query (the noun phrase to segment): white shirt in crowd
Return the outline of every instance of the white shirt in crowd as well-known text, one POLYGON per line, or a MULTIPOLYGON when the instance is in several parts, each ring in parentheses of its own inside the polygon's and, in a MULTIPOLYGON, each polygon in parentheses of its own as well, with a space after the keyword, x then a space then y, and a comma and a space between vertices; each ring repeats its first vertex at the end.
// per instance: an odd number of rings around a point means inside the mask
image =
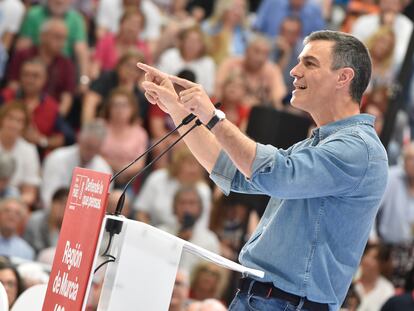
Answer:
MULTIPOLYGON (((98 27, 102 27, 108 30, 113 33, 118 33, 119 23, 121 18, 124 12, 123 7, 122 0, 100 0, 98 4, 97 12, 96 17, 96 22, 98 27)), ((145 17, 145 27, 142 34, 142 39, 152 40, 156 40, 160 37, 162 21, 162 17, 160 12, 158 8, 155 4, 148 0, 141 0, 141 8, 142 12, 145 17)))
POLYGON ((162 71, 168 74, 177 75, 180 71, 184 69, 188 69, 194 72, 196 77, 196 82, 202 85, 203 87, 209 95, 213 94, 214 85, 215 69, 215 64, 212 58, 208 56, 204 56, 196 60, 190 62, 186 62, 182 57, 178 48, 171 48, 164 52, 160 57, 159 63, 157 67, 162 71))
POLYGON ((10 185, 17 187, 21 185, 26 185, 39 186, 41 182, 40 175, 40 162, 38 153, 35 146, 22 138, 18 138, 12 150, 5 151, 0 142, 0 151, 10 154, 14 158, 16 162, 16 168, 14 173, 10 181, 10 185))
MULTIPOLYGON (((150 217, 152 225, 157 226, 167 225, 172 226, 176 224, 176 219, 173 210, 173 200, 175 193, 180 189, 180 183, 174 178, 170 177, 167 169, 160 169, 153 172, 149 175, 136 199, 133 204, 134 210, 147 213, 150 217)), ((211 198, 211 190, 205 182, 198 182, 196 187, 201 197, 203 208, 202 214, 198 223, 202 227, 207 228, 209 223, 211 198)))
POLYGON ((358 281, 355 285, 355 289, 358 294, 361 298, 361 302, 357 310, 358 311, 380 311, 384 303, 395 294, 395 290, 391 282, 384 277, 380 276, 374 288, 370 292, 366 293, 365 292, 363 287, 358 281))
MULTIPOLYGON (((45 158, 43 166, 43 174, 41 189, 41 197, 45 206, 50 206, 51 199, 55 191, 62 187, 69 187, 72 179, 72 172, 75 167, 80 166, 79 146, 77 144, 66 147, 62 147, 57 149, 52 152, 45 158)), ((112 174, 112 170, 108 163, 100 155, 96 155, 84 168, 93 170, 105 173, 112 174)))
POLYGON ((0 0, 0 38, 7 32, 14 34, 18 32, 25 12, 25 8, 21 0, 0 0))

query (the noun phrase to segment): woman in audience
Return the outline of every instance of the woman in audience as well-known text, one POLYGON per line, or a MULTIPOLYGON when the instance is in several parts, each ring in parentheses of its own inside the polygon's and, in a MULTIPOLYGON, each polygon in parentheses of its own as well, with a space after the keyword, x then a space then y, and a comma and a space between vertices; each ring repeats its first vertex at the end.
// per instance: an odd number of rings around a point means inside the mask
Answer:
POLYGON ((212 56, 217 64, 220 64, 226 57, 237 55, 242 55, 246 48, 250 31, 248 27, 247 16, 248 9, 246 0, 217 0, 215 6, 213 16, 204 22, 203 26, 203 30, 208 34, 212 56))
POLYGON ((377 244, 368 244, 364 252, 361 262, 360 271, 360 275, 355 284, 355 289, 361 299, 361 303, 358 309, 360 311, 379 311, 384 303, 394 294, 394 287, 390 281, 389 281, 381 275, 381 264, 385 258, 381 258, 381 246, 377 244))
MULTIPOLYGON (((114 172, 118 172, 145 151, 148 145, 148 135, 144 128, 137 122, 138 116, 138 108, 134 95, 128 91, 122 88, 116 88, 110 94, 106 105, 104 108, 104 117, 106 121, 107 130, 107 134, 102 147, 101 154, 109 164, 114 172)), ((144 157, 129 168, 118 177, 115 182, 116 186, 120 187, 126 184, 130 178, 134 175, 144 166, 146 157, 144 157)))
POLYGON ((204 179, 204 171, 192 154, 184 145, 180 145, 181 148, 173 149, 172 159, 169 168, 159 169, 151 173, 146 180, 133 205, 138 220, 150 223, 155 226, 168 225, 175 225, 176 221, 173 211, 173 199, 175 194, 180 187, 184 185, 195 185, 201 197, 203 206, 203 210, 198 224, 206 229, 209 221, 211 198, 211 191, 204 179))
POLYGON ((23 283, 16 268, 11 264, 7 258, 0 256, 0 283, 2 283, 6 291, 8 299, 9 306, 11 307, 14 303, 20 294, 23 292, 24 288, 23 283))
POLYGON ((119 87, 126 89, 134 94, 138 99, 140 118, 140 122, 147 121, 148 103, 140 87, 141 87, 139 83, 143 76, 143 70, 137 70, 136 63, 145 61, 142 53, 129 50, 119 60, 115 69, 115 70, 104 72, 95 80, 91 83, 89 91, 85 95, 83 99, 81 120, 83 124, 91 121, 95 119, 99 111, 103 109, 102 104, 104 99, 107 98, 112 89, 119 87))
POLYGON ((140 51, 144 56, 144 62, 151 64, 152 62, 152 57, 148 46, 146 42, 140 39, 140 35, 145 25, 145 19, 143 14, 137 9, 128 9, 123 15, 120 21, 120 27, 117 34, 108 33, 101 38, 97 43, 94 58, 92 73, 92 77, 98 77, 100 71, 107 71, 112 70, 115 68, 118 61, 127 51, 132 50, 140 51))
POLYGON ((20 191, 22 200, 29 206, 33 206, 36 201, 37 197, 38 188, 40 184, 40 163, 38 154, 35 146, 25 140, 22 136, 29 124, 29 118, 25 104, 18 102, 13 102, 2 107, 0 111, 0 151, 7 153, 12 155, 16 162, 16 169, 10 181, 11 185, 18 187, 20 191))
POLYGON ((196 82, 202 85, 208 94, 212 95, 214 85, 215 67, 214 61, 211 57, 206 55, 207 51, 207 48, 203 32, 201 30, 197 25, 182 31, 179 36, 178 48, 173 48, 166 51, 160 56, 158 67, 161 70, 172 75, 176 75, 184 69, 188 69, 194 72, 196 77, 196 82))
POLYGON ((215 264, 209 262, 205 262, 200 264, 193 270, 191 274, 190 293, 190 298, 195 300, 202 301, 210 298, 221 299, 223 295, 223 291, 227 285, 227 281, 228 271, 220 267, 215 264))

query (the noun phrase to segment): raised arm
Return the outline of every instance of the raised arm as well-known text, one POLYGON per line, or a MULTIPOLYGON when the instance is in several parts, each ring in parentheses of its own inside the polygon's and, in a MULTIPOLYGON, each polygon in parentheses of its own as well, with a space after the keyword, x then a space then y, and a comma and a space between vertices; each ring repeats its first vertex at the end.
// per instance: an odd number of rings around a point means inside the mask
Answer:
MULTIPOLYGON (((146 80, 143 84, 148 100, 153 104, 157 104, 161 109, 170 114, 176 124, 180 123, 183 118, 189 113, 195 114, 203 124, 207 124, 213 116, 215 108, 206 93, 200 85, 173 76, 169 76, 153 68, 143 64, 139 64, 138 67, 146 71, 146 80), (184 89, 177 95, 172 84, 174 83, 184 89)), ((199 127, 191 134, 184 139, 186 143, 194 155, 207 171, 211 172, 217 160, 221 150, 224 149, 239 170, 247 177, 251 177, 251 168, 256 152, 256 143, 244 135, 237 127, 227 120, 220 122, 210 131, 204 127, 199 127)))

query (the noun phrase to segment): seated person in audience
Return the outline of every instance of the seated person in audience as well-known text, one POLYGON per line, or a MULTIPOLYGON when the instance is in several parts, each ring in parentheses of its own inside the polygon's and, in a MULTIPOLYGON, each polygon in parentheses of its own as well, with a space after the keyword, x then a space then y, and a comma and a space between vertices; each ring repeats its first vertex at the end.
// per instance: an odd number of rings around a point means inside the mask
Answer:
POLYGON ((135 69, 137 62, 144 61, 144 56, 139 51, 128 51, 120 58, 114 71, 103 72, 96 80, 92 81, 89 91, 83 96, 82 110, 81 114, 82 124, 94 120, 98 114, 98 111, 102 110, 104 99, 107 98, 112 89, 119 87, 126 89, 134 94, 137 98, 138 104, 140 105, 138 110, 140 113, 141 124, 147 120, 148 106, 149 105, 139 84, 140 81, 143 77, 143 72, 135 69))
POLYGON ((187 272, 180 269, 177 272, 177 273, 173 289, 170 305, 168 311, 186 311, 186 307, 188 302, 189 290, 189 276, 187 272))
POLYGON ((0 2, 0 12, 2 13, 2 17, 0 20, 0 80, 3 78, 6 65, 16 34, 19 30, 21 22, 24 16, 25 10, 24 4, 19 0, 4 0, 0 2))
MULTIPOLYGON (((286 85, 287 89, 286 97, 289 97, 294 88, 293 85, 294 78, 290 75, 290 71, 295 65, 296 67, 298 57, 303 47, 301 32, 302 30, 302 22, 298 17, 288 16, 281 22, 280 29, 278 36, 274 40, 274 47, 271 53, 271 58, 280 68, 282 72, 285 85, 286 85)), ((287 102, 287 98, 282 101, 287 102)))
POLYGON ((149 43, 152 50, 160 36, 162 21, 161 13, 157 6, 151 0, 102 0, 98 2, 96 17, 96 37, 98 40, 104 36, 107 32, 117 33, 120 26, 120 20, 124 13, 129 8, 138 8, 143 14, 145 18, 145 27, 141 35, 141 39, 145 40, 149 43))
POLYGON ((18 230, 22 227, 25 216, 28 212, 27 207, 19 198, 8 198, 0 201, 0 256, 16 257, 27 260, 34 260, 35 254, 34 249, 21 237, 19 235, 18 230))
MULTIPOLYGON (((101 149, 101 154, 111 167, 114 172, 118 172, 130 163, 147 149, 148 143, 148 135, 144 128, 137 122, 138 116, 138 107, 134 95, 128 91, 122 88, 118 88, 111 91, 104 109, 104 117, 106 121, 107 134, 101 149)), ((123 188, 128 181, 145 165, 146 157, 142 158, 116 178, 115 183, 115 188, 123 188)))
POLYGON ((360 270, 360 274, 355 284, 355 289, 361 299, 361 304, 358 309, 361 311, 379 311, 384 303, 392 296, 394 295, 394 287, 391 282, 381 275, 381 263, 384 259, 380 257, 381 246, 378 244, 368 244, 361 259, 360 270))
POLYGON ((160 226, 165 225, 172 226, 176 225, 173 209, 174 196, 179 188, 184 185, 194 185, 197 189, 202 201, 202 213, 199 222, 202 227, 207 228, 209 222, 211 199, 211 191, 205 180, 204 173, 201 167, 188 149, 183 145, 179 145, 173 149, 171 162, 168 168, 160 169, 153 171, 145 181, 142 188, 133 204, 133 207, 137 220, 146 222, 156 226, 160 226))
MULTIPOLYGON (((177 222, 172 225, 164 225, 160 226, 161 229, 197 245, 202 247, 215 253, 219 253, 220 249, 219 241, 215 233, 204 227, 197 224, 202 212, 203 207, 201 198, 196 187, 192 186, 184 186, 175 193, 173 204, 173 209, 177 222)), ((180 267, 189 272, 200 262, 200 258, 191 254, 184 252, 181 257, 180 263, 180 267)))
POLYGON ((47 69, 44 63, 39 59, 28 59, 22 64, 20 75, 19 86, 17 90, 10 88, 3 89, 1 93, 1 99, 6 104, 11 101, 16 100, 21 102, 26 106, 29 116, 30 122, 24 134, 25 139, 37 146, 42 158, 47 152, 64 145, 73 144, 75 141, 75 134, 73 130, 64 119, 59 112, 59 106, 55 99, 48 94, 44 90, 48 75, 47 69))
POLYGON ((15 171, 16 167, 16 162, 12 155, 8 154, 4 152, 0 151, 0 199, 11 197, 19 197, 20 193, 18 189, 10 184, 10 181, 15 171))
POLYGON ((63 18, 68 30, 67 36, 63 51, 64 55, 76 59, 79 71, 80 81, 85 82, 85 78, 88 79, 89 61, 89 48, 88 50, 85 22, 83 16, 75 10, 71 8, 71 0, 47 0, 45 4, 41 4, 31 7, 28 11, 22 24, 20 35, 15 47, 19 50, 28 48, 33 45, 38 46, 40 41, 41 28, 44 22, 53 17, 59 18, 63 18))
POLYGON ((224 61, 218 69, 216 79, 215 94, 219 99, 221 96, 222 85, 228 76, 232 74, 237 73, 244 76, 247 82, 247 104, 251 106, 258 105, 266 105, 274 107, 278 109, 283 109, 282 100, 286 94, 286 88, 280 68, 269 60, 271 48, 270 42, 263 36, 256 35, 252 38, 248 45, 245 56, 235 57, 230 58, 224 61))
POLYGON ((24 234, 24 238, 34 249, 38 253, 45 248, 54 247, 57 245, 59 235, 63 220, 64 213, 69 190, 68 188, 60 188, 53 193, 51 205, 44 209, 33 212, 28 220, 24 234))
POLYGON ((30 59, 37 58, 43 62, 47 68, 47 79, 43 86, 42 91, 53 97, 59 104, 59 111, 62 116, 66 116, 70 110, 72 105, 73 95, 76 85, 76 72, 72 60, 65 56, 62 52, 67 36, 67 28, 65 22, 59 18, 50 18, 42 24, 40 31, 40 39, 39 46, 32 46, 23 50, 15 51, 10 61, 7 74, 8 87, 12 89, 17 90, 21 84, 21 69, 24 63, 30 59))
POLYGON ((414 202, 412 198, 412 194, 414 190, 414 143, 412 142, 404 147, 403 156, 404 161, 403 166, 399 165, 390 168, 387 186, 382 200, 377 218, 377 230, 380 237, 384 242, 393 244, 408 243, 413 241, 414 215, 414 202))
POLYGON ((244 54, 246 49, 246 44, 251 34, 251 32, 248 26, 248 19, 247 0, 219 0, 215 2, 213 15, 202 23, 202 27, 207 36, 210 48, 210 54, 218 65, 222 63, 227 57, 240 56, 244 54))
POLYGON ((143 13, 135 8, 132 8, 125 11, 120 21, 120 26, 117 34, 108 33, 106 34, 96 43, 96 46, 91 69, 93 73, 92 77, 98 77, 101 71, 107 71, 115 69, 119 59, 129 50, 136 50, 140 52, 144 55, 144 62, 150 64, 152 63, 152 56, 147 43, 140 38, 140 36, 145 24, 145 19, 143 13))
POLYGON ((360 16, 353 25, 351 33, 364 42, 376 32, 377 32, 380 27, 385 26, 392 28, 395 34, 395 51, 392 62, 396 68, 400 68, 406 53, 411 34, 413 29, 413 25, 412 21, 401 13, 403 8, 401 0, 380 0, 379 3, 380 11, 377 13, 360 16))
POLYGON ((106 135, 106 128, 102 120, 97 121, 85 124, 82 128, 76 144, 66 147, 59 148, 51 152, 45 159, 43 166, 41 192, 41 198, 45 206, 49 206, 53 193, 58 189, 62 187, 69 187, 71 182, 72 172, 75 167, 81 167, 109 174, 112 174, 112 169, 99 153, 106 135))
POLYGON ((207 299, 201 302, 194 302, 190 304, 187 310, 188 311, 226 311, 227 309, 221 302, 215 299, 207 299))
POLYGON ((8 300, 8 304, 11 308, 16 300, 24 290, 24 285, 20 276, 15 266, 5 257, 0 256, 0 283, 2 283, 6 291, 8 300))
POLYGON ((231 122, 237 126, 244 132, 246 130, 250 112, 251 107, 246 104, 247 92, 247 82, 241 74, 235 72, 235 73, 227 76, 222 85, 222 90, 220 90, 221 98, 218 99, 221 104, 220 109, 225 112, 227 117, 231 122))
POLYGON ((203 262, 194 269, 191 274, 190 297, 192 299, 200 301, 211 298, 217 299, 221 299, 223 292, 227 285, 228 275, 228 271, 221 267, 213 263, 209 262, 203 262))
POLYGON ((0 151, 12 155, 16 162, 16 169, 11 179, 10 184, 18 188, 20 192, 23 202, 30 206, 34 205, 37 199, 38 189, 40 182, 40 161, 36 146, 28 142, 23 138, 23 134, 28 127, 30 122, 26 104, 15 102, 3 106, 0 110, 0 151))
POLYGON ((215 64, 212 58, 207 55, 207 47, 204 34, 198 26, 195 26, 182 30, 178 37, 178 44, 177 48, 172 48, 161 54, 157 67, 161 70, 168 74, 176 75, 185 68, 195 73, 195 82, 201 84, 209 95, 213 94, 215 71, 215 64))

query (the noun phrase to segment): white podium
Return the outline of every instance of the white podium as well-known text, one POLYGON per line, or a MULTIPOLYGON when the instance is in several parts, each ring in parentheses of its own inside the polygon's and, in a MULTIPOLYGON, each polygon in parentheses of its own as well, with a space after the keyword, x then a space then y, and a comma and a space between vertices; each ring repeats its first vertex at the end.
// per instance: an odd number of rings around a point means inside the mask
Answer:
POLYGON ((116 262, 110 263, 107 268, 98 308, 99 311, 129 310, 134 305, 139 310, 164 311, 168 310, 178 267, 182 251, 188 251, 207 260, 232 270, 258 277, 264 277, 264 272, 244 267, 229 260, 170 234, 146 224, 128 219, 111 216, 106 216, 105 221, 109 218, 122 219, 123 227, 119 236, 115 235, 110 254, 116 257, 116 262))

